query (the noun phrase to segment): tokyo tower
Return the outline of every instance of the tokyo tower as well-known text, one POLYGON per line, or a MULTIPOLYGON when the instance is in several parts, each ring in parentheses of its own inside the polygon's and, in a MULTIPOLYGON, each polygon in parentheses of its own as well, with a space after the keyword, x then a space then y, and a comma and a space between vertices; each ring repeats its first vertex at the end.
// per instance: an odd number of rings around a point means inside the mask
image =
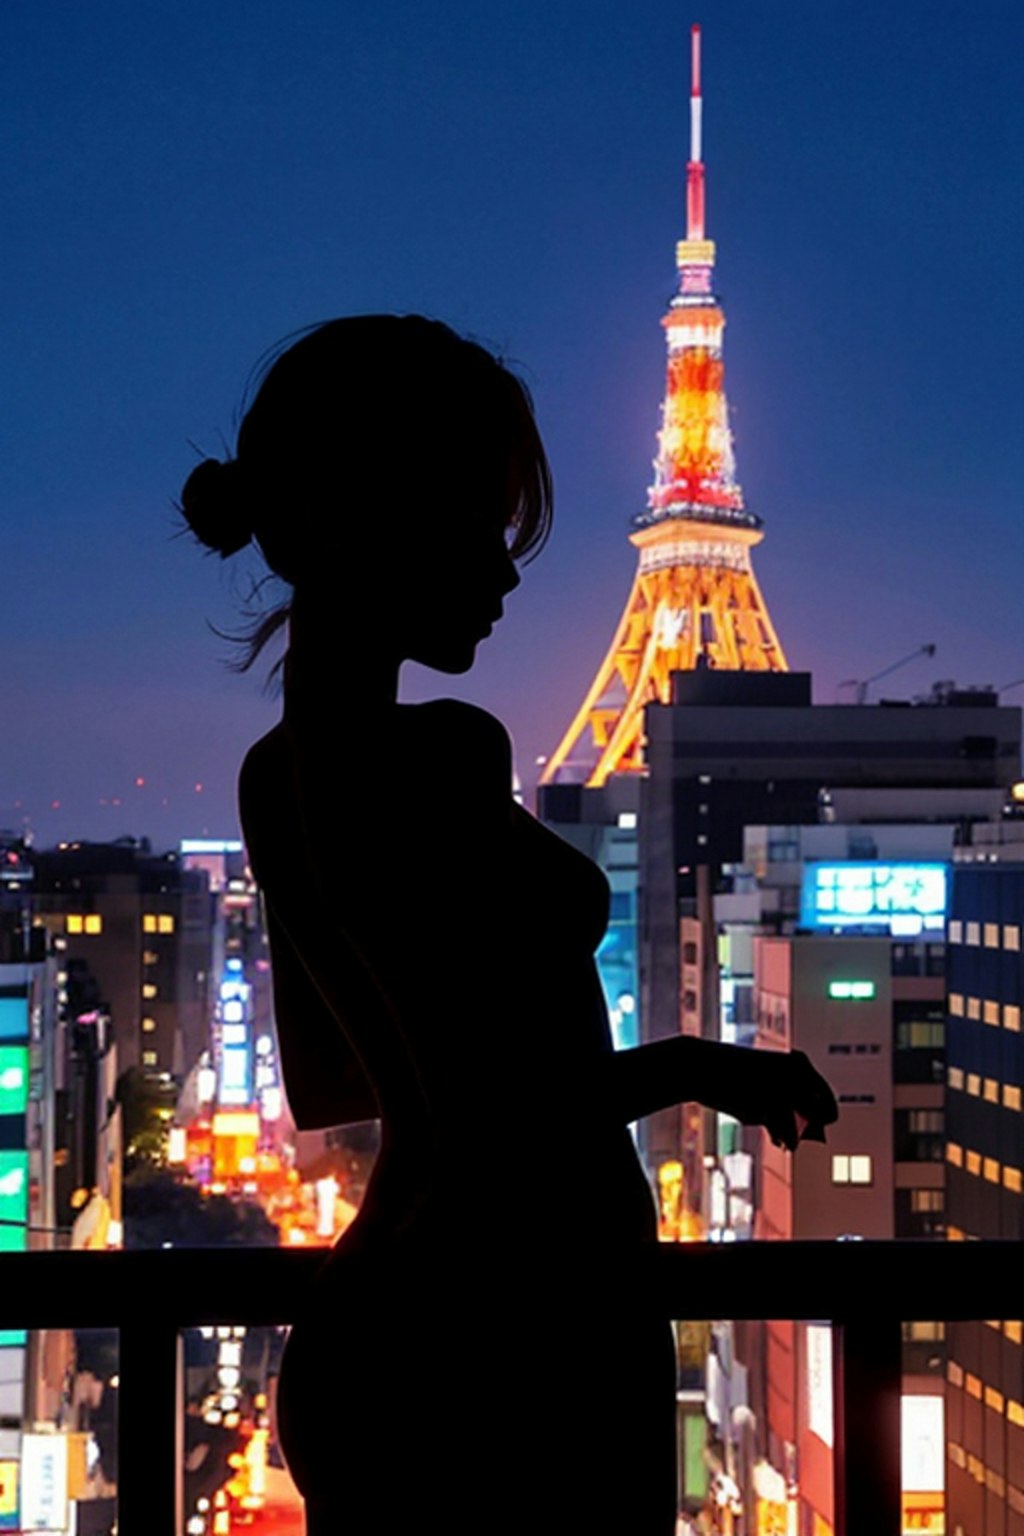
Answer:
POLYGON ((543 771, 542 785, 569 779, 600 787, 611 773, 643 770, 643 709, 649 701, 669 702, 671 673, 703 666, 733 670, 787 671, 787 664, 751 566, 750 551, 763 537, 762 520, 747 509, 737 480, 724 384, 723 339, 725 317, 712 285, 716 245, 706 237, 699 26, 691 31, 690 157, 687 168, 687 234, 675 250, 680 284, 662 321, 668 342, 667 380, 653 484, 648 491, 647 509, 632 519, 629 538, 640 554, 633 586, 609 649, 574 720, 543 771))

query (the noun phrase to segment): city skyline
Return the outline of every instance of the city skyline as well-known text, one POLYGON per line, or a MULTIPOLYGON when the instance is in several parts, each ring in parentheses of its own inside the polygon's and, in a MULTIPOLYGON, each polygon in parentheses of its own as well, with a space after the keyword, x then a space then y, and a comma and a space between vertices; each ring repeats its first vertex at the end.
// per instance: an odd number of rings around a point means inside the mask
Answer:
POLYGON ((233 678, 206 623, 232 628, 246 574, 203 560, 176 532, 171 502, 195 457, 229 442, 247 372, 266 348, 307 321, 358 310, 421 309, 493 342, 522 363, 556 468, 556 531, 468 680, 411 677, 407 697, 453 692, 491 707, 513 730, 523 780, 554 747, 607 645, 634 569, 626 528, 649 483, 664 365, 660 319, 685 218, 689 23, 704 25, 708 217, 729 324, 729 387, 741 480, 751 508, 771 523, 758 574, 791 666, 813 670, 822 701, 928 641, 939 653, 893 678, 897 694, 924 693, 937 677, 1004 686, 1024 675, 1016 616, 1021 335, 1012 289, 1024 228, 1014 195, 1021 109, 1012 68, 1023 20, 1009 4, 844 8, 790 4, 765 16, 736 3, 623 17, 614 6, 520 9, 513 18, 460 3, 345 18, 317 2, 296 22, 269 3, 205 13, 189 0, 139 33, 123 25, 124 6, 8 8, 1 21, 10 231, 4 311, 7 425, 2 510, 7 566, 5 712, 11 725, 0 792, 0 825, 28 814, 39 840, 138 834, 164 847, 189 834, 234 832, 234 778, 244 747, 275 718, 256 681, 233 678), (984 583, 983 621, 966 575, 984 583))

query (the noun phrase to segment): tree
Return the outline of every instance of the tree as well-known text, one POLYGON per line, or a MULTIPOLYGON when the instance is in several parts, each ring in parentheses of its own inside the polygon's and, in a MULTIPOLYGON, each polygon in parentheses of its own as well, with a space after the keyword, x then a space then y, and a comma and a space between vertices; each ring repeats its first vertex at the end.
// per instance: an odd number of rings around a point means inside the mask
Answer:
POLYGON ((245 1201, 235 1201, 223 1195, 205 1195, 193 1185, 181 1181, 168 1170, 141 1167, 132 1172, 125 1181, 123 1189, 124 1236, 126 1249, 160 1248, 168 1244, 177 1247, 278 1246, 279 1231, 256 1203, 245 1201))
POLYGON ((116 1094, 123 1114, 124 1162, 126 1175, 140 1168, 162 1168, 166 1160, 167 1129, 174 1110, 176 1095, 174 1085, 148 1076, 137 1067, 130 1067, 118 1077, 116 1094))

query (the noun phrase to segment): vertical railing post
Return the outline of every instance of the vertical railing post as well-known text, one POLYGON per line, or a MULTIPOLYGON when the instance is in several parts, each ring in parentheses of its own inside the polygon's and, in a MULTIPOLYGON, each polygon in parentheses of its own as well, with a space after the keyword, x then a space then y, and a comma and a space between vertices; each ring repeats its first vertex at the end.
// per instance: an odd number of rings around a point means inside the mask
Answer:
POLYGON ((900 1394, 901 1390, 901 1324, 896 1318, 885 1317, 847 1318, 835 1325, 834 1382, 835 1430, 834 1445, 836 1536, 901 1536, 900 1394))
POLYGON ((147 1536, 183 1536, 182 1481, 184 1375, 182 1338, 178 1326, 151 1316, 144 1321, 141 1316, 121 1326, 119 1336, 118 1493, 118 1528, 128 1536, 144 1531, 147 1536))

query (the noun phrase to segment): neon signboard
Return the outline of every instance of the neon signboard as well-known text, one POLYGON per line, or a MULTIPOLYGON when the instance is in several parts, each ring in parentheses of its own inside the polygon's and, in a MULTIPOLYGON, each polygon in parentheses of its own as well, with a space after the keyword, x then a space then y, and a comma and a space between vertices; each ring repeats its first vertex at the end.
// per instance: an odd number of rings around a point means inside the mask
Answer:
POLYGON ((29 1064, 29 1054, 27 1046, 0 1046, 0 1116, 24 1115, 28 1100, 29 1064))
POLYGON ((28 1197, 28 1151, 0 1151, 0 1251, 24 1251, 27 1246, 28 1197))
POLYGON ((2 996, 0 1000, 0 1041, 26 1041, 29 1037, 29 1008, 27 996, 2 996))
POLYGON ((829 982, 828 989, 828 994, 831 999, 840 1000, 868 1000, 874 998, 876 994, 876 987, 874 981, 864 980, 834 980, 829 982))
POLYGON ((804 867, 801 903, 801 924, 802 928, 851 931, 884 930, 895 936, 915 937, 926 931, 943 932, 948 902, 948 866, 942 862, 901 862, 847 861, 835 864, 811 863, 804 867))
POLYGON ((229 958, 226 963, 219 991, 219 1022, 220 1044, 218 1103, 225 1106, 248 1106, 253 1098, 253 1054, 250 1020, 252 987, 245 981, 241 959, 229 958))

